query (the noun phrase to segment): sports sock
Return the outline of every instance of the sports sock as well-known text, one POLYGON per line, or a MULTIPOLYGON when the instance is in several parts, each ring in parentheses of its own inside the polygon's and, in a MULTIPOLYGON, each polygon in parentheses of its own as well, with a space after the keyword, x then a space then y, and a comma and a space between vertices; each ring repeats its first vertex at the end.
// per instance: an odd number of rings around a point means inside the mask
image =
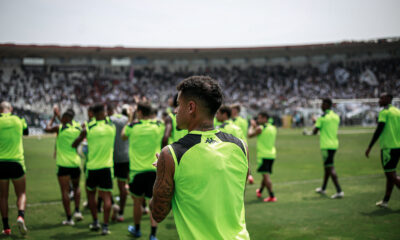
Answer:
POLYGON ((389 195, 390 196, 385 195, 383 201, 385 202, 389 202, 391 196, 389 195))
POLYGON ((67 221, 71 221, 72 217, 72 215, 67 215, 67 221))
POLYGON ((327 186, 327 184, 323 184, 321 188, 324 192, 325 191, 327 186))
POLYGON ((135 224, 135 230, 138 231, 140 230, 140 224, 135 224))
POLYGON ((156 236, 157 227, 151 227, 151 235, 156 236))
POLYGON ((104 228, 108 228, 108 224, 103 223, 102 226, 104 228))
POLYGON ((338 193, 342 192, 341 187, 339 185, 335 188, 337 189, 337 193, 338 193))
POLYGON ((24 217, 24 210, 18 210, 18 218, 20 215, 23 219, 24 217))
POLYGON ((3 229, 5 230, 6 229, 10 229, 9 223, 8 222, 8 218, 2 218, 3 224, 3 229))
POLYGON ((121 209, 119 211, 119 215, 123 215, 124 211, 125 210, 121 209))
POLYGON ((262 187, 259 188, 259 193, 262 193, 264 188, 262 187))
POLYGON ((79 212, 79 207, 76 207, 75 210, 75 212, 79 212))
POLYGON ((268 191, 270 197, 273 198, 274 197, 274 193, 270 191, 268 191))

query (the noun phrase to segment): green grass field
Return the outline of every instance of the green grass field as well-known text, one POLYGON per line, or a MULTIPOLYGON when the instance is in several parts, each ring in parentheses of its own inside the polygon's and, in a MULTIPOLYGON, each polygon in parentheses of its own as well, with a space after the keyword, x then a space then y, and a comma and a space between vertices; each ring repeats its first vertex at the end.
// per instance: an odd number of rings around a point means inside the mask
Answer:
MULTIPOLYGON (((277 141, 278 156, 274 166, 272 178, 275 193, 278 199, 277 203, 265 203, 256 198, 255 191, 259 185, 260 177, 256 172, 255 159, 255 140, 250 140, 249 145, 251 164, 256 184, 247 186, 245 201, 247 227, 252 239, 400 239, 400 194, 398 188, 394 190, 388 209, 376 208, 375 202, 382 199, 384 193, 385 181, 379 158, 379 146, 375 146, 369 159, 363 156, 372 134, 372 128, 342 128, 340 136, 340 147, 335 158, 335 166, 345 195, 343 199, 335 200, 317 195, 313 190, 321 185, 323 169, 317 136, 301 136, 301 130, 279 130, 277 141)), ((26 212, 26 222, 30 231, 26 237, 21 237, 15 223, 17 212, 12 188, 10 188, 10 219, 13 235, 9 237, 1 236, 0 239, 118 239, 132 239, 127 232, 128 225, 132 223, 132 200, 128 199, 128 205, 125 211, 125 222, 110 224, 111 235, 103 237, 98 233, 89 231, 88 226, 92 219, 88 210, 84 210, 85 219, 74 226, 62 226, 61 222, 66 218, 60 200, 60 193, 56 175, 55 161, 52 157, 55 139, 51 137, 29 137, 24 139, 25 156, 27 169, 27 190, 28 206, 26 212)), ((158 239, 178 239, 172 214, 158 228, 158 239)), ((144 216, 142 222, 142 239, 147 239, 150 229, 148 216, 144 216)), ((331 181, 327 190, 329 196, 335 192, 331 181)))

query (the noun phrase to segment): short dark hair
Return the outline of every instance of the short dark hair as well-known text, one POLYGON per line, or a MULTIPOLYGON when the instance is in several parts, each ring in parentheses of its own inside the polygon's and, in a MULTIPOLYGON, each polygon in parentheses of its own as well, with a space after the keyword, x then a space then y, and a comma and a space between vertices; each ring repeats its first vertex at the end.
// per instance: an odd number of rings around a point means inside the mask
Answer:
POLYGON ((104 104, 97 103, 99 104, 96 104, 92 106, 92 111, 94 115, 95 113, 95 115, 105 110, 104 108, 104 104))
POLYGON ((71 118, 72 120, 74 118, 75 114, 74 110, 70 108, 66 110, 63 114, 63 116, 66 116, 71 118))
POLYGON ((237 109, 238 113, 239 112, 241 111, 241 107, 240 104, 235 103, 237 104, 232 104, 231 107, 233 109, 237 109))
POLYGON ((393 99, 393 95, 387 92, 385 92, 381 94, 381 96, 389 98, 389 102, 391 103, 393 99))
POLYGON ((265 111, 261 111, 261 113, 260 111, 258 115, 264 117, 268 119, 269 117, 268 113, 265 111))
POLYGON ((152 109, 149 103, 141 102, 139 103, 138 103, 137 107, 137 111, 141 111, 142 115, 145 117, 147 117, 151 115, 152 111, 152 109))
POLYGON ((332 104, 332 100, 329 98, 324 98, 322 101, 323 105, 324 103, 328 105, 329 108, 331 108, 333 103, 332 104))
POLYGON ((114 111, 115 107, 113 103, 107 103, 106 107, 107 105, 107 111, 114 111))
POLYGON ((224 105, 220 107, 219 110, 221 114, 222 114, 226 113, 228 118, 232 117, 231 116, 231 108, 225 105, 224 105))
POLYGON ((208 111, 209 116, 214 116, 217 110, 218 110, 222 103, 223 98, 222 91, 220 87, 217 82, 208 76, 193 76, 183 80, 177 87, 177 90, 181 92, 181 96, 188 100, 193 99, 200 101, 204 104, 204 106, 208 111))

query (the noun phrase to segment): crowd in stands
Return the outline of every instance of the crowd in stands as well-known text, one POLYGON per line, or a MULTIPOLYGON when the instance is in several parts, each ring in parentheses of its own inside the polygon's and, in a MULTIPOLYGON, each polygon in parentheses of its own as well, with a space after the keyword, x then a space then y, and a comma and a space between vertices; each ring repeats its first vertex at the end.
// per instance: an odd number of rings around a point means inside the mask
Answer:
POLYGON ((378 60, 356 61, 351 61, 344 63, 325 63, 315 66, 286 67, 282 65, 268 66, 225 67, 225 66, 201 68, 195 71, 188 70, 184 68, 176 70, 166 67, 155 68, 150 66, 146 67, 104 68, 90 66, 71 70, 58 68, 51 66, 31 68, 25 66, 0 64, 0 99, 8 101, 20 109, 34 113, 51 114, 54 104, 72 107, 78 115, 84 116, 86 112, 86 107, 95 102, 133 103, 140 97, 147 97, 155 107, 161 110, 167 107, 167 99, 176 93, 176 85, 183 79, 192 75, 208 75, 219 81, 224 91, 226 103, 240 102, 248 109, 265 109, 273 111, 292 111, 293 115, 299 107, 310 107, 309 100, 328 97, 336 99, 369 98, 377 98, 381 92, 400 89, 400 59, 396 58, 378 60), (371 74, 366 77, 366 81, 361 80, 361 76, 367 71, 371 74))

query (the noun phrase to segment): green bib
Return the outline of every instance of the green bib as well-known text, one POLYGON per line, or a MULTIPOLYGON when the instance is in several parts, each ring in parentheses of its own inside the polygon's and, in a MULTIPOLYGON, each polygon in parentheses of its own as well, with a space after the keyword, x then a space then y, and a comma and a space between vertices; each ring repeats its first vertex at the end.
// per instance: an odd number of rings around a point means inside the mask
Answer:
POLYGON ((326 110, 323 116, 319 117, 316 122, 315 127, 319 128, 320 132, 320 148, 323 149, 338 149, 339 145, 337 134, 340 122, 340 118, 339 117, 336 113, 331 110, 326 110))
POLYGON ((22 141, 23 130, 27 128, 27 125, 25 119, 22 119, 17 116, 10 113, 1 113, 0 116, 0 161, 10 161, 19 162, 22 166, 25 171, 24 157, 23 140, 22 141))
POLYGON ((80 167, 81 160, 75 148, 72 147, 72 144, 75 140, 80 135, 81 129, 78 125, 73 123, 73 125, 67 124, 64 126, 60 125, 56 142, 56 151, 57 149, 56 158, 56 162, 57 166, 66 167, 80 167))
POLYGON ((109 119, 97 121, 95 120, 90 121, 86 127, 87 131, 88 153, 87 170, 95 170, 105 168, 109 168, 113 167, 113 159, 114 143, 115 139, 116 131, 115 127, 109 119))
POLYGON ((244 194, 248 167, 246 146, 243 141, 231 135, 215 130, 205 132, 193 131, 178 141, 168 146, 175 163, 175 171, 174 178, 175 186, 172 206, 175 222, 180 239, 249 239, 245 221, 244 194))
POLYGON ((156 160, 156 153, 161 153, 161 145, 163 134, 164 134, 162 124, 161 122, 153 120, 141 120, 137 122, 132 123, 125 128, 125 134, 128 138, 129 142, 129 148, 130 170, 135 172, 156 171, 156 168, 152 165, 156 160))
POLYGON ((276 127, 268 123, 263 126, 261 126, 262 128, 262 132, 257 137, 257 157, 258 161, 262 161, 263 158, 271 159, 275 159, 276 157, 276 150, 275 143, 276 139, 277 131, 276 127))
POLYGON ((400 110, 397 108, 391 105, 389 105, 387 109, 383 109, 379 114, 378 122, 382 122, 386 124, 379 138, 380 146, 383 149, 387 149, 400 148, 400 110))

